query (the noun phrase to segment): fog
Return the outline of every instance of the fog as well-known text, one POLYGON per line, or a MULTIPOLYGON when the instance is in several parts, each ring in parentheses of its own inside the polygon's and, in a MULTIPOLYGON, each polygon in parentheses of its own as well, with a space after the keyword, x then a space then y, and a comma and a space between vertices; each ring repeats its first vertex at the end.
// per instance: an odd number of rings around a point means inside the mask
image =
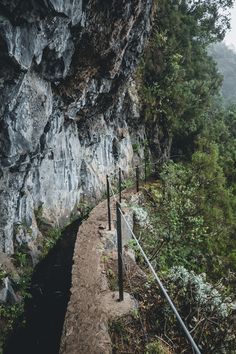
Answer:
POLYGON ((225 41, 226 44, 231 47, 236 51, 236 0, 234 3, 234 8, 232 9, 231 16, 231 29, 227 34, 224 41, 225 41))

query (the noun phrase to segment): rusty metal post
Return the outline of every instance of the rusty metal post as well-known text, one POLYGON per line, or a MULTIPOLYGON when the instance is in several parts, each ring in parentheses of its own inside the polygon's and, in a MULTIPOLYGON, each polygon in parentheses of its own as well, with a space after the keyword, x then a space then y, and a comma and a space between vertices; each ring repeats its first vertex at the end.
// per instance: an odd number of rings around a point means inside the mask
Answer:
POLYGON ((122 254, 122 236, 121 217, 121 210, 120 203, 117 202, 116 204, 116 208, 117 228, 117 242, 118 262, 118 276, 119 296, 119 301, 123 301, 124 297, 123 282, 123 273, 122 254))
POLYGON ((121 203, 121 190, 122 186, 121 188, 122 181, 121 170, 121 168, 119 168, 119 184, 118 182, 119 186, 118 185, 119 193, 119 203, 121 203))
POLYGON ((107 174, 106 178, 107 188, 107 202, 108 218, 108 225, 110 231, 111 229, 111 215, 110 200, 110 184, 109 177, 107 174))

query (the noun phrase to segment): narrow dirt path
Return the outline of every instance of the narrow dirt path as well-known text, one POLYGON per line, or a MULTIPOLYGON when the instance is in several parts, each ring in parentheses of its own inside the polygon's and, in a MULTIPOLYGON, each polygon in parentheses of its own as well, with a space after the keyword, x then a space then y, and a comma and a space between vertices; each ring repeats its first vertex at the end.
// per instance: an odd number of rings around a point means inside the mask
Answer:
MULTIPOLYGON (((122 302, 117 302, 118 294, 109 290, 104 264, 102 260, 107 241, 112 242, 116 232, 114 228, 109 232, 107 228, 107 206, 106 201, 102 201, 98 206, 94 208, 89 217, 80 227, 77 237, 74 253, 74 262, 72 272, 72 281, 71 296, 67 310, 61 344, 60 354, 106 354, 111 353, 111 342, 108 331, 108 321, 113 318, 121 316, 130 311, 134 305, 132 300, 128 294, 125 294, 125 300, 122 302)), ((112 208, 112 220, 115 220, 115 204, 113 199, 111 204, 112 208)))

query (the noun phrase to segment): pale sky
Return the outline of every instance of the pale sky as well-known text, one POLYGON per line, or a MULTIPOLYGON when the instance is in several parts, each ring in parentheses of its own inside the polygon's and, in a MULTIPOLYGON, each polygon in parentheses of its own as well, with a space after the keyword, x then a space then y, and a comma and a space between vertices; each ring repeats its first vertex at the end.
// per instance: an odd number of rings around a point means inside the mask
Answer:
POLYGON ((228 46, 233 47, 236 52, 236 0, 235 0, 234 4, 234 8, 232 9, 231 16, 231 30, 227 33, 224 41, 225 41, 228 46))

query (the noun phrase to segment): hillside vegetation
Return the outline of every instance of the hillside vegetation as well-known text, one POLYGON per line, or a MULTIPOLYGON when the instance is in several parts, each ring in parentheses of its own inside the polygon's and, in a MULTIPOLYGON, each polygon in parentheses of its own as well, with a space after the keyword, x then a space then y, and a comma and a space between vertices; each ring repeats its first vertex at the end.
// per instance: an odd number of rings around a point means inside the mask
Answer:
MULTIPOLYGON (((143 246, 163 280, 182 317, 186 322, 202 353, 221 353, 234 354, 236 349, 235 328, 236 240, 236 100, 234 95, 235 55, 223 46, 214 47, 214 58, 209 54, 209 46, 222 40, 229 24, 227 12, 233 1, 205 1, 197 2, 160 0, 154 26, 153 34, 137 75, 145 122, 148 135, 148 142, 154 159, 162 158, 159 182, 146 186, 145 198, 141 206, 144 214, 149 216, 145 223, 136 223, 136 231, 143 246), (224 66, 225 83, 222 90, 222 79, 214 59, 218 60, 220 67, 224 66), (219 48, 225 48, 221 53, 222 62, 219 60, 219 48), (221 94, 221 89, 227 102, 227 106, 221 94), (228 80, 232 69, 232 79, 228 80)), ((132 289, 135 296, 138 292, 141 308, 137 319, 126 319, 123 331, 138 353, 163 353, 159 343, 168 343, 169 347, 177 353, 189 353, 191 350, 188 344, 182 339, 175 320, 152 281, 148 281, 139 291, 132 289), (148 329, 147 336, 135 342, 136 335, 144 329, 140 322, 148 329)), ((136 256, 140 266, 144 265, 142 257, 137 252, 136 256)), ((123 347, 116 336, 116 344, 119 349, 123 347)))
MULTIPOLYGON (((165 214, 169 219, 169 236, 188 237, 189 229, 198 221, 193 218, 199 219, 196 234, 204 234, 201 254, 205 254, 209 258, 209 262, 205 259, 206 268, 189 263, 197 271, 208 270, 209 278, 218 279, 225 273, 225 269, 236 271, 235 257, 236 247, 235 235, 236 221, 235 216, 236 190, 236 103, 226 107, 220 96, 222 78, 213 59, 208 54, 208 47, 210 43, 217 41, 223 37, 228 24, 226 16, 216 14, 222 13, 221 7, 226 7, 230 5, 231 1, 215 2, 202 2, 198 4, 189 5, 187 1, 182 1, 175 6, 167 1, 160 0, 154 32, 140 70, 140 93, 143 103, 143 114, 149 134, 149 143, 155 153, 155 158, 161 156, 160 146, 166 157, 162 173, 170 215, 165 209, 165 214), (178 218, 183 216, 183 221, 173 219, 173 215, 178 218), (154 142, 159 141, 159 146, 154 142)), ((191 241, 193 237, 189 235, 191 241)))

